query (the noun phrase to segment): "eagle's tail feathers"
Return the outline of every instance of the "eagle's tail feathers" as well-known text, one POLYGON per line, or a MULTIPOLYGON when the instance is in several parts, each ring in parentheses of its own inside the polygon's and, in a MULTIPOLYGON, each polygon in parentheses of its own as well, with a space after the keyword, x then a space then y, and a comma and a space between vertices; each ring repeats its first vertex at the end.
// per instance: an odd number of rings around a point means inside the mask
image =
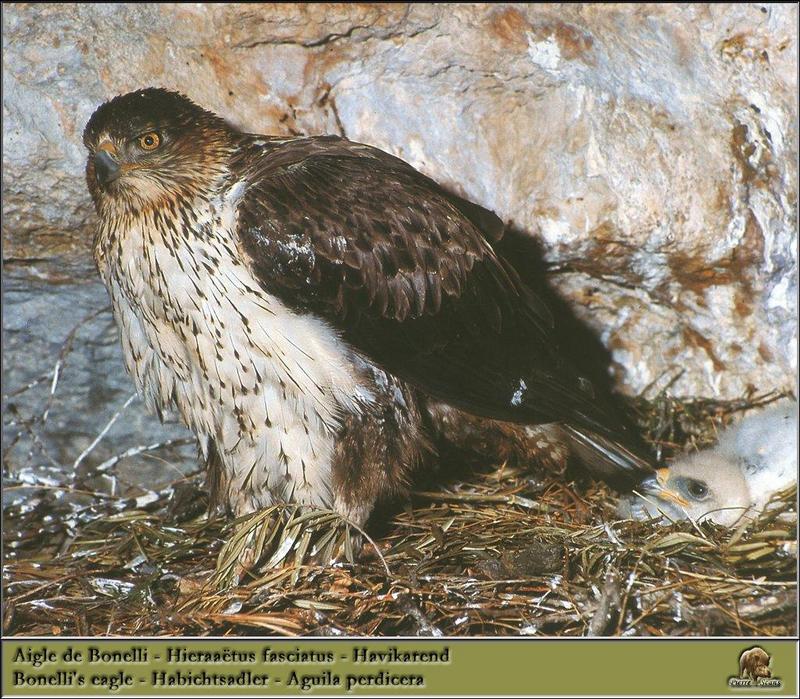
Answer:
POLYGON ((604 478, 625 477, 629 478, 652 473, 654 469, 651 463, 620 443, 587 429, 570 425, 564 425, 564 429, 570 438, 570 445, 575 456, 588 467, 591 472, 604 478))

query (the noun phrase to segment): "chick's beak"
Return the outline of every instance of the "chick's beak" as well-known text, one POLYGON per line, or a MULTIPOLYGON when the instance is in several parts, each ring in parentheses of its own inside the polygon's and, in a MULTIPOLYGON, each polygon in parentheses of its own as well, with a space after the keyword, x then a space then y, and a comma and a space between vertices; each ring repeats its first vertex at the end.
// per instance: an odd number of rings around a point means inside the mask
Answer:
POLYGON ((94 166, 96 179, 101 186, 104 186, 118 178, 121 174, 120 165, 115 158, 116 154, 116 149, 110 144, 106 142, 100 145, 97 150, 94 157, 94 166))
POLYGON ((662 468, 657 470, 655 474, 642 482, 640 486, 645 493, 669 502, 674 503, 682 507, 689 507, 689 502, 676 492, 669 487, 669 468, 662 468))

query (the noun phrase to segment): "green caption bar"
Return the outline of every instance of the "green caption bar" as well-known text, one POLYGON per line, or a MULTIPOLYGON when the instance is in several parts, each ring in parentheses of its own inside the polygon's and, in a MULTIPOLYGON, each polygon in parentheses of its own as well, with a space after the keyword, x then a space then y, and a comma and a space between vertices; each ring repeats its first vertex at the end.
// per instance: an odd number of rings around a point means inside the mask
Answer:
POLYGON ((445 641, 299 640, 115 640, 91 641, 3 639, 3 696, 115 696, 218 695, 222 689, 229 696, 268 695, 487 695, 498 694, 541 695, 578 694, 797 695, 797 643, 791 640, 719 641, 449 640, 445 641), (768 657, 768 672, 757 668, 747 671, 757 676, 741 678, 740 655, 757 645, 768 657))

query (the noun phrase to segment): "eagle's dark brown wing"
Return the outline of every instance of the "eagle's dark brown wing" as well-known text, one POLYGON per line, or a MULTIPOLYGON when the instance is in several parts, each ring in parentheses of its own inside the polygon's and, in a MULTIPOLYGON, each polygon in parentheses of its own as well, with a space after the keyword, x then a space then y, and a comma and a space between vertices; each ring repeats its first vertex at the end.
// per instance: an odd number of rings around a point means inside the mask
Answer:
POLYGON ((527 423, 565 422, 613 438, 624 439, 618 421, 594 398, 591 386, 567 365, 554 343, 552 316, 538 297, 522 282, 510 264, 496 254, 490 242, 501 237, 503 225, 494 214, 454 196, 404 162, 378 150, 333 136, 272 143, 268 148, 250 146, 235 166, 237 175, 249 183, 238 208, 240 240, 262 285, 291 308, 320 314, 341 331, 346 340, 372 360, 431 395, 481 416, 527 423))

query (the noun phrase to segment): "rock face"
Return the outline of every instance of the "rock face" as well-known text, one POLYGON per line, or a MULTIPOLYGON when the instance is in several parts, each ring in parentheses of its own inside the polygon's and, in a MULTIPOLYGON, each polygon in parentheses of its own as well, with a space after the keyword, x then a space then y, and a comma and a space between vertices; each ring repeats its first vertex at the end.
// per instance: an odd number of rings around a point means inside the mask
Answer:
POLYGON ((151 84, 177 89, 247 130, 277 134, 339 133, 396 154, 449 187, 487 207, 539 241, 552 283, 611 351, 619 386, 628 392, 657 391, 669 384, 676 395, 738 397, 751 385, 761 391, 794 386, 796 367, 797 211, 797 7, 793 5, 337 5, 63 5, 17 4, 4 7, 3 239, 6 262, 55 277, 92 276, 89 248, 94 217, 83 179, 82 128, 95 107, 113 95, 151 84))
MULTIPOLYGON (((71 481, 74 486, 88 475, 87 468, 114 461, 113 470, 103 467, 89 479, 94 487, 116 496, 131 483, 157 489, 175 480, 177 469, 191 470, 196 465, 194 441, 188 431, 173 420, 162 426, 156 417, 146 414, 122 365, 118 335, 102 282, 97 280, 81 283, 58 283, 34 279, 16 269, 5 274, 3 287, 4 321, 3 407, 4 425, 2 440, 4 464, 17 483, 32 486, 52 486, 71 481), (115 459, 128 451, 129 458, 115 459)), ((4 492, 4 504, 25 497, 17 488, 4 492)))

